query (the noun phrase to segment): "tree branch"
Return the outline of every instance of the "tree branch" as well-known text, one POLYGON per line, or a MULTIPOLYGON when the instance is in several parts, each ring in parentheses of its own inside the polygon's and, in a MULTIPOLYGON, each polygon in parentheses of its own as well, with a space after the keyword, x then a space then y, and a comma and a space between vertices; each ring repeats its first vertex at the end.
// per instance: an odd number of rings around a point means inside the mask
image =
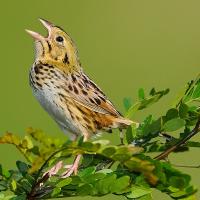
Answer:
POLYGON ((199 119, 196 124, 193 130, 185 137, 179 141, 174 145, 169 148, 154 158, 154 159, 161 160, 166 158, 170 153, 174 151, 189 140, 192 137, 197 134, 200 130, 200 119, 199 119))

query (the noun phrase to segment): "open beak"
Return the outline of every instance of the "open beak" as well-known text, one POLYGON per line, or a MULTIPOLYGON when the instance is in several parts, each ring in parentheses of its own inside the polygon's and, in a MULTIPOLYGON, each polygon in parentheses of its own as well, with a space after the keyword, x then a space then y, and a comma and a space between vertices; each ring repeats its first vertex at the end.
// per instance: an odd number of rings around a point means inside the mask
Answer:
MULTIPOLYGON (((41 41, 41 40, 48 39, 38 33, 27 29, 24 30, 33 37, 33 39, 41 41)), ((48 37, 50 36, 52 28, 54 25, 50 22, 49 22, 46 20, 39 18, 39 20, 44 26, 48 31, 48 37)))

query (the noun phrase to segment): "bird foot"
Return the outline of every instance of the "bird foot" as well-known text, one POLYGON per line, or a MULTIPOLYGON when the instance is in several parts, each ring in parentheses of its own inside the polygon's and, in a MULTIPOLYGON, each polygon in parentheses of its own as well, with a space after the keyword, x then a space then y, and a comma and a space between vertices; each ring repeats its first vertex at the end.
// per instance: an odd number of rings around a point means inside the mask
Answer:
POLYGON ((60 161, 49 170, 43 174, 43 178, 47 173, 49 177, 54 176, 56 175, 61 168, 63 168, 63 163, 64 162, 60 161))
POLYGON ((81 155, 77 155, 77 156, 73 164, 71 165, 65 165, 67 166, 63 167, 67 169, 66 172, 65 171, 62 175, 62 178, 65 178, 71 176, 72 174, 77 175, 78 171, 79 162, 80 162, 81 155))
POLYGON ((61 177, 64 178, 66 178, 72 175, 72 174, 77 175, 78 171, 78 165, 75 163, 71 165, 67 165, 63 167, 67 169, 64 173, 63 173, 61 177))

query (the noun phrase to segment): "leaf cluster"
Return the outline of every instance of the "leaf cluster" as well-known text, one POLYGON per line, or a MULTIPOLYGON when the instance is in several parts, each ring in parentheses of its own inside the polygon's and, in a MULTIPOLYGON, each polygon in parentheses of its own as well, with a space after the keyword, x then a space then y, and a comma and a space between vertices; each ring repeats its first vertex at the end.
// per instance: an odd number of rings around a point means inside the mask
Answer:
MULTIPOLYGON (((197 189, 190 184, 191 179, 190 176, 176 169, 168 162, 153 158, 151 153, 164 153, 162 158, 167 157, 171 151, 165 154, 165 152, 175 146, 172 150, 176 152, 188 151, 192 147, 200 147, 199 142, 185 140, 191 133, 195 134, 199 132, 199 123, 200 81, 198 76, 197 79, 189 83, 179 95, 171 107, 161 116, 155 119, 152 115, 148 115, 140 124, 138 128, 134 125, 128 127, 126 131, 124 145, 114 145, 106 140, 101 140, 84 142, 82 137, 77 141, 63 141, 57 138, 51 137, 42 131, 29 128, 23 138, 11 133, 7 133, 0 138, 0 144, 13 144, 24 157, 26 161, 16 161, 16 169, 5 169, 3 165, 0 165, 0 199, 24 200, 60 198, 64 197, 85 196, 101 196, 109 194, 122 195, 128 199, 143 200, 152 200, 152 189, 156 189, 168 195, 173 199, 188 200, 195 200, 195 194, 197 189), (64 170, 62 168, 57 175, 51 177, 45 173, 56 163, 60 161, 67 165, 77 154, 82 154, 83 156, 78 174, 64 179, 60 177, 64 170), (184 139, 184 143, 180 142, 184 139)), ((137 113, 157 102, 170 91, 168 89, 157 92, 154 88, 146 95, 143 88, 138 90, 138 100, 135 104, 128 98, 124 99, 124 105, 127 111, 126 116, 133 117, 137 113)))

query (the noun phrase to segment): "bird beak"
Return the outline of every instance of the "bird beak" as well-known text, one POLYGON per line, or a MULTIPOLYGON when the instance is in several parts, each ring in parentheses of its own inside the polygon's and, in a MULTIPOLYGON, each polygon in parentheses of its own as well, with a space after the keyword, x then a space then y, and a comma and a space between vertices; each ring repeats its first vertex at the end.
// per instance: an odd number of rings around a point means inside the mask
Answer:
POLYGON ((46 29, 47 27, 48 33, 48 37, 46 38, 38 33, 27 29, 25 29, 26 32, 33 37, 34 40, 38 40, 40 41, 46 39, 50 36, 52 28, 54 25, 46 20, 42 19, 39 18, 39 21, 43 24, 46 29))
POLYGON ((47 29, 49 33, 49 35, 51 31, 53 26, 54 26, 52 23, 46 20, 39 18, 39 21, 43 24, 46 29, 47 27, 47 29))
POLYGON ((40 41, 44 39, 44 37, 38 33, 27 29, 25 29, 26 32, 33 37, 34 40, 39 40, 40 41))

